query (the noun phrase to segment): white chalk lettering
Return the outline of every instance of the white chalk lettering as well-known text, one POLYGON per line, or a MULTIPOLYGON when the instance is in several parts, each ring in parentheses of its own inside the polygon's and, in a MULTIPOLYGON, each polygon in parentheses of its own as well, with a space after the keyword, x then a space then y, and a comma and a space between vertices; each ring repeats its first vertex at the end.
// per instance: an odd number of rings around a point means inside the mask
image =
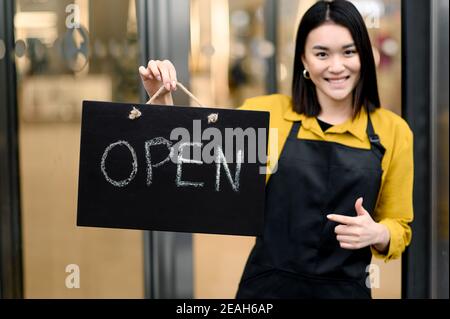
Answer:
MULTIPOLYGON (((179 127, 172 130, 169 139, 174 142, 178 140, 173 146, 173 153, 172 162, 177 165, 178 154, 179 156, 178 151, 181 144, 185 143, 189 143, 191 140, 189 131, 185 128, 181 127, 179 127)), ((188 147, 187 151, 189 152, 190 150, 188 147)), ((186 158, 190 158, 189 154, 186 158)))
MULTIPOLYGON (((201 158, 214 155, 214 162, 216 166, 215 189, 218 193, 221 188, 221 173, 222 167, 233 191, 238 193, 240 189, 240 181, 241 169, 244 158, 244 151, 239 148, 236 154, 235 169, 234 176, 230 170, 229 164, 230 162, 225 155, 217 133, 211 130, 202 137, 213 137, 213 140, 205 146, 200 142, 187 142, 172 144, 172 142, 162 137, 158 137, 145 141, 144 146, 146 166, 146 185, 151 186, 153 182, 154 169, 164 165, 172 160, 176 165, 176 171, 175 182, 177 187, 194 187, 199 188, 204 187, 205 183, 200 181, 190 181, 182 180, 183 170, 183 164, 191 164, 202 165, 206 163, 201 158), (158 163, 153 163, 152 152, 152 148, 159 145, 165 146, 168 151, 168 155, 158 163), (191 157, 191 147, 195 153, 195 149, 199 149, 204 154, 199 160, 191 157)), ((127 141, 121 140, 109 145, 105 150, 101 159, 101 170, 107 182, 117 187, 125 187, 136 177, 138 170, 138 161, 136 153, 132 146, 127 141), (132 158, 132 170, 128 178, 121 180, 114 180, 108 173, 106 167, 106 162, 111 150, 118 146, 125 146, 131 154, 132 158)))
POLYGON ((101 162, 101 170, 105 177, 108 182, 115 186, 119 187, 123 187, 129 184, 134 178, 137 172, 138 168, 137 157, 135 151, 131 145, 128 142, 124 141, 118 141, 108 146, 105 150, 102 157, 101 162), (119 181, 116 181, 110 178, 106 171, 106 166, 105 162, 107 157, 110 150, 119 145, 123 145, 127 147, 129 150, 131 154, 133 159, 132 166, 132 171, 127 179, 119 181))
POLYGON ((156 168, 164 164, 169 161, 173 153, 172 143, 166 139, 162 137, 157 137, 153 139, 145 142, 145 152, 147 167, 147 186, 150 186, 152 182, 152 177, 153 175, 152 168, 156 168), (151 157, 150 148, 151 146, 155 146, 158 145, 166 145, 169 151, 169 155, 163 160, 160 162, 156 164, 152 164, 151 161, 151 157))
POLYGON ((234 181, 233 179, 227 163, 227 161, 221 147, 217 147, 216 168, 216 183, 215 187, 216 191, 220 191, 220 176, 221 166, 223 165, 225 171, 228 179, 229 180, 233 190, 236 192, 239 192, 239 185, 241 165, 243 159, 242 150, 238 150, 236 157, 236 168, 234 181))
POLYGON ((184 187, 188 186, 199 187, 203 187, 205 183, 201 182, 193 182, 183 181, 181 180, 182 170, 182 164, 185 163, 197 164, 200 165, 204 163, 200 160, 195 160, 183 158, 183 150, 185 146, 201 147, 203 143, 196 142, 192 142, 194 143, 183 143, 179 145, 178 151, 177 164, 176 183, 177 187, 184 187))

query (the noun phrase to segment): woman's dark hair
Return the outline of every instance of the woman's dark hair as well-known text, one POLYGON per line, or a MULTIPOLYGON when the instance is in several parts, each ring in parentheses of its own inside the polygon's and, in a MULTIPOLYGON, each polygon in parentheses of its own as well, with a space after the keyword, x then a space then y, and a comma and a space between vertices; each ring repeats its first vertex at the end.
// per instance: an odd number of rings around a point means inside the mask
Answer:
POLYGON ((320 1, 313 5, 304 15, 299 25, 297 33, 293 75, 292 90, 293 107, 295 112, 309 116, 315 116, 319 115, 321 109, 316 94, 316 90, 314 85, 311 80, 308 80, 303 77, 304 66, 302 60, 302 56, 304 55, 307 36, 312 30, 327 22, 333 22, 346 28, 350 31, 360 58, 361 67, 359 80, 353 92, 353 116, 357 116, 363 104, 369 112, 380 106, 376 75, 375 65, 372 48, 369 37, 363 18, 353 4, 344 0, 337 0, 333 1, 320 1))

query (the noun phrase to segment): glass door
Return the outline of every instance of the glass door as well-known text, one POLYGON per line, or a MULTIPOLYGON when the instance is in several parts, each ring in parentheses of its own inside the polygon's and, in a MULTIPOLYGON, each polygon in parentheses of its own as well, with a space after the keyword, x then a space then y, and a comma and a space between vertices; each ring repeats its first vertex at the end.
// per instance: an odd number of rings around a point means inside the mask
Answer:
POLYGON ((47 0, 43 1, 17 0, 14 18, 18 97, 20 142, 19 146, 24 270, 24 298, 142 298, 144 294, 144 265, 142 231, 76 227, 76 214, 81 110, 82 100, 93 100, 139 102, 138 49, 135 0, 47 0))

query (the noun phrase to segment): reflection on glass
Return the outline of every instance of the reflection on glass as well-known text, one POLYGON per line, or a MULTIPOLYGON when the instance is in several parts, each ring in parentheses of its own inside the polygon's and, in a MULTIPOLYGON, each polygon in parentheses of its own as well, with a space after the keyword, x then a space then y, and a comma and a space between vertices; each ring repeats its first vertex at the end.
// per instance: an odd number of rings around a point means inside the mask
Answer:
POLYGON ((4 39, 0 39, 0 59, 1 61, 4 57, 6 52, 5 44, 3 40, 4 39))
POLYGON ((80 125, 82 100, 126 101, 138 102, 139 80, 136 73, 138 66, 138 52, 135 1, 113 0, 57 0, 39 1, 17 0, 14 20, 16 43, 15 53, 18 73, 18 90, 20 125, 20 161, 24 258, 25 298, 143 298, 143 261, 141 232, 133 231, 76 227, 76 215, 80 125), (79 269, 80 288, 73 287, 75 273, 70 269, 79 269))
POLYGON ((314 0, 298 0, 294 1, 290 0, 282 0, 278 2, 278 17, 277 34, 278 44, 277 67, 278 75, 277 73, 279 93, 291 96, 291 85, 293 74, 293 61, 295 53, 295 46, 296 30, 303 15, 316 1, 314 0))
POLYGON ((226 107, 239 107, 245 98, 265 94, 266 59, 274 54, 274 45, 264 39, 263 0, 256 0, 243 2, 239 1, 220 0, 216 1, 202 0, 192 0, 191 5, 191 50, 190 63, 191 85, 195 95, 206 105, 226 107))
POLYGON ((379 90, 382 106, 393 111, 401 116, 401 13, 401 2, 397 0, 374 1, 360 0, 354 2, 360 10, 365 18, 372 44, 378 52, 379 56, 379 62, 377 72, 379 90))

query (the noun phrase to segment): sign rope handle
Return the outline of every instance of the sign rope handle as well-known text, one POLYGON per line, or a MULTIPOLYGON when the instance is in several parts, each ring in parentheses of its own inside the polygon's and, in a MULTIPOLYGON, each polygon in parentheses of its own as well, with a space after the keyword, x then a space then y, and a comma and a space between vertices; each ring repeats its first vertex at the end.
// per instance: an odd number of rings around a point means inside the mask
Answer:
MULTIPOLYGON (((182 83, 178 82, 177 83, 176 85, 180 87, 190 98, 196 102, 199 106, 204 107, 204 105, 187 89, 182 83)), ((148 102, 149 104, 153 104, 154 100, 165 90, 164 84, 163 86, 161 86, 159 90, 152 96, 148 102)))

